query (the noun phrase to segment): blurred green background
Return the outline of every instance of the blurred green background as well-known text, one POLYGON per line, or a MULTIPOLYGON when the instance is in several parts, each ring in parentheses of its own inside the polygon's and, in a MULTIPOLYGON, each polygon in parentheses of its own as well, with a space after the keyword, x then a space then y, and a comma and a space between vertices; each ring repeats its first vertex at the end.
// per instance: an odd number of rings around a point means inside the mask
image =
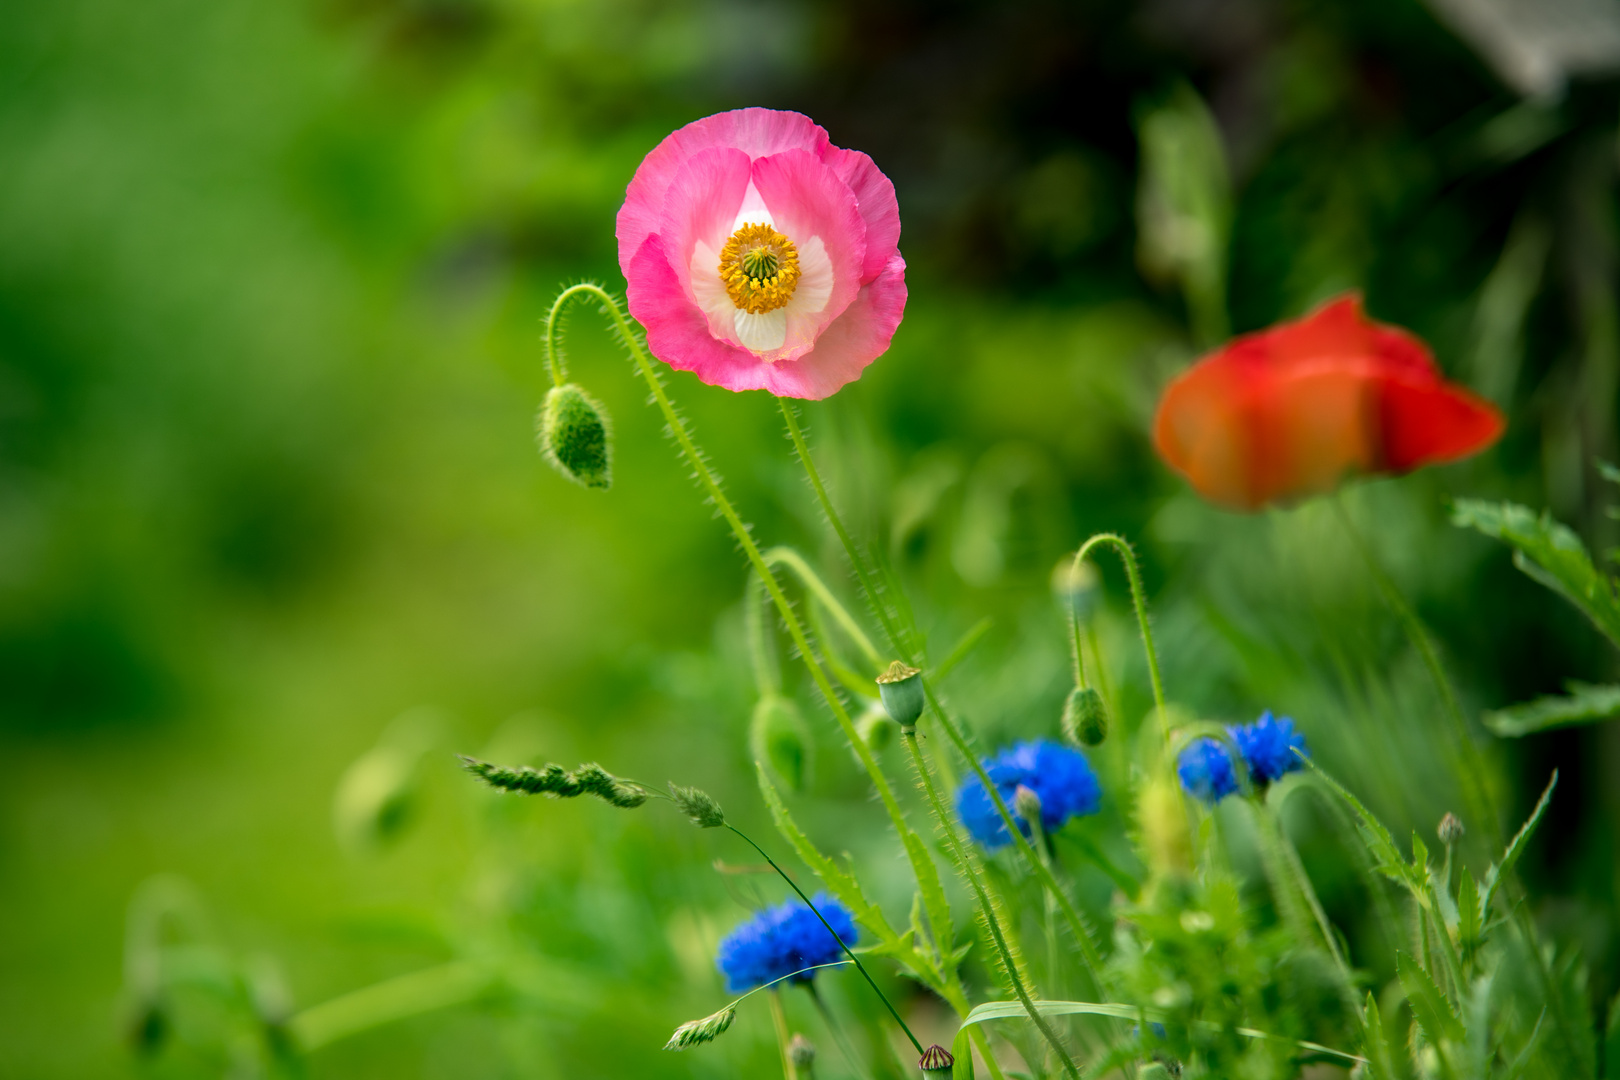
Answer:
MULTIPOLYGON (((678 1056, 658 1050, 671 1027, 724 1002, 708 950, 770 884, 709 867, 748 859, 662 813, 490 799, 456 773, 451 751, 604 764, 631 777, 701 784, 774 844, 753 784, 744 732, 754 697, 742 636, 743 564, 665 441, 640 385, 585 307, 569 331, 576 375, 616 417, 616 485, 605 495, 567 485, 534 452, 539 320, 560 284, 591 276, 619 289, 612 219, 635 164, 667 131, 742 104, 800 109, 886 169, 899 190, 911 302, 892 350, 855 385, 804 413, 840 501, 896 558, 939 654, 982 616, 995 624, 950 687, 985 744, 1055 730, 1068 664, 1046 580, 1060 554, 1105 527, 1142 540, 1173 700, 1199 715, 1239 722, 1269 707, 1297 718, 1319 756, 1397 827, 1429 830, 1457 798, 1438 748, 1433 693, 1325 504, 1240 518, 1205 508, 1154 460, 1144 434, 1160 385, 1227 329, 1252 330, 1349 288, 1432 343, 1444 368, 1509 409, 1508 437, 1474 463, 1354 488, 1348 500, 1394 575, 1436 629, 1472 712, 1615 673, 1615 656, 1576 614, 1513 570, 1504 550, 1446 525, 1447 495, 1506 497, 1551 509, 1601 551, 1617 539, 1593 462, 1617 455, 1616 177, 1620 24, 1608 6, 1549 2, 1544 17, 1590 20, 1563 37, 1501 0, 1150 0, 1139 4, 580 0, 60 0, 12 6, 0 24, 0 1075, 256 1075, 227 1018, 170 1019, 157 1055, 135 1054, 124 955, 126 908, 154 874, 194 896, 208 949, 302 1006, 462 955, 524 956, 531 990, 500 993, 338 1042, 309 1058, 310 1077, 749 1076, 773 1067, 767 1022, 749 1014, 722 1044, 678 1056), (371 775, 408 777, 374 837, 333 799, 349 766, 377 746, 371 775)), ((1487 746, 1515 820, 1558 766, 1560 798, 1528 861, 1534 909, 1567 955, 1585 954, 1599 1001, 1615 990, 1619 737, 1600 726, 1487 746)), ((669 383, 762 539, 799 545, 849 594, 767 396, 727 394, 680 373, 669 383)), ((906 903, 895 851, 825 713, 793 676, 819 746, 802 813, 849 848, 886 901, 906 903)), ((1112 567, 1103 633, 1121 700, 1139 716, 1149 699, 1112 567)), ((1295 825, 1336 918, 1355 924, 1342 856, 1306 812, 1295 825)))

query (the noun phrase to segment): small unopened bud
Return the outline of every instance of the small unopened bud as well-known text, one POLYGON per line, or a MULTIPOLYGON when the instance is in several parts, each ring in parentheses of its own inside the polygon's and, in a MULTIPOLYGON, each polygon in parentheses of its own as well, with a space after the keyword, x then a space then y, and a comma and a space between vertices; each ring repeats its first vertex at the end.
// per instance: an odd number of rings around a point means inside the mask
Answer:
POLYGON ((1439 824, 1437 832, 1441 841, 1448 846, 1456 844, 1464 835, 1466 831, 1463 822, 1452 813, 1448 812, 1444 816, 1439 824))
POLYGON ((882 751, 890 744, 897 727, 896 723, 883 708, 875 706, 865 712, 857 721, 857 733, 864 743, 874 752, 882 751))
POLYGON ((693 824, 701 828, 711 828, 723 826, 725 822, 723 810, 716 801, 706 793, 693 787, 681 787, 670 782, 669 789, 671 797, 680 809, 689 817, 693 824))
POLYGON ((1065 736, 1071 740, 1085 746, 1097 746, 1106 740, 1109 730, 1109 718, 1106 704, 1098 691, 1091 687, 1076 687, 1066 701, 1062 719, 1062 729, 1065 736))
POLYGON ((891 717, 899 724, 902 731, 908 733, 912 732, 925 706, 926 700, 919 669, 911 667, 896 659, 877 679, 882 702, 891 717))
POLYGON ((794 1033, 788 1045, 788 1057, 796 1069, 803 1071, 809 1070, 813 1066, 816 1056, 816 1050, 814 1044, 801 1033, 794 1033))
POLYGON ((585 487, 607 489, 611 482, 611 447, 609 426, 605 410, 576 384, 565 383, 548 392, 540 410, 537 423, 540 449, 547 460, 565 476, 585 487))
POLYGON ((1190 873, 1193 865, 1192 839, 1186 808, 1180 788, 1169 775, 1161 774, 1151 777, 1143 783, 1137 806, 1138 824, 1146 861, 1155 873, 1178 875, 1190 873))
POLYGON ((943 1072, 953 1070, 955 1062, 954 1056, 942 1046, 938 1044, 933 1044, 927 1048, 919 1060, 919 1067, 924 1072, 943 1072))
POLYGON ((1037 792, 1022 784, 1018 784, 1015 789, 1012 802, 1014 811, 1027 822, 1034 824, 1041 821, 1042 802, 1037 792))
POLYGON ((803 789, 808 766, 809 748, 808 728, 795 702, 779 693, 767 693, 756 705, 751 718, 749 733, 750 750, 755 760, 766 764, 790 790, 797 792, 803 789))
POLYGON ((1059 561, 1051 574, 1051 586, 1054 598, 1065 615, 1071 615, 1082 624, 1087 623, 1095 610, 1100 598, 1099 577, 1095 568, 1090 562, 1081 563, 1077 568, 1071 555, 1059 561))

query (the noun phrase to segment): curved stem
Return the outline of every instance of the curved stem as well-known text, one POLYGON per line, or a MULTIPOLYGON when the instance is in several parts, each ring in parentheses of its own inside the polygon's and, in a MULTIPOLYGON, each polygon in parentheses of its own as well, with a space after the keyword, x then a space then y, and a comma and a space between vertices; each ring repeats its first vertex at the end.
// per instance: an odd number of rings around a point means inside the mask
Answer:
POLYGON ((416 971, 358 989, 300 1011, 289 1019, 287 1026, 295 1042, 306 1052, 317 1050, 333 1042, 385 1024, 471 1001, 486 992, 496 981, 494 973, 484 966, 467 961, 455 961, 438 966, 416 971))
POLYGON ((761 601, 764 597, 763 582, 755 575, 750 575, 746 598, 745 624, 756 687, 761 696, 778 693, 781 689, 781 676, 763 614, 763 605, 761 601))
POLYGON ((996 912, 968 852, 964 850, 959 834, 945 812, 930 771, 918 745, 915 730, 902 733, 929 801, 942 825, 944 836, 978 901, 987 926, 1015 993, 1029 1016, 1062 1062, 1067 1072, 1078 1080, 1081 1074, 1056 1033, 1041 1014, 1024 984, 1017 961, 1008 945, 996 912))
POLYGON ((919 1055, 923 1054, 924 1048, 878 986, 860 960, 827 921, 816 906, 797 884, 778 865, 767 852, 744 833, 728 823, 724 826, 755 849, 811 910, 863 976, 909 1039, 916 1048, 919 1055))
POLYGON ((853 540, 832 503, 812 458, 794 409, 785 399, 778 399, 791 440, 826 517, 845 550, 853 570, 870 606, 882 624, 891 645, 909 665, 914 659, 897 624, 881 599, 881 595, 860 557, 853 540))
POLYGON ((848 611, 836 598, 803 557, 791 547, 777 546, 762 552, 767 564, 785 566, 794 571, 806 588, 839 625, 842 630, 861 651, 877 671, 884 666, 882 656, 848 611))
MULTIPOLYGON (((1169 723, 1158 662, 1139 567, 1132 547, 1124 538, 1112 533, 1100 533, 1087 540, 1076 553, 1074 563, 1076 570, 1094 548, 1103 545, 1113 546, 1119 555, 1127 573, 1134 607, 1144 644, 1155 703, 1166 745, 1169 743, 1169 723)), ((1075 624, 1073 634, 1078 645, 1079 629, 1075 624)), ((1071 623, 1077 624, 1077 618, 1071 609, 1070 616, 1071 623)))

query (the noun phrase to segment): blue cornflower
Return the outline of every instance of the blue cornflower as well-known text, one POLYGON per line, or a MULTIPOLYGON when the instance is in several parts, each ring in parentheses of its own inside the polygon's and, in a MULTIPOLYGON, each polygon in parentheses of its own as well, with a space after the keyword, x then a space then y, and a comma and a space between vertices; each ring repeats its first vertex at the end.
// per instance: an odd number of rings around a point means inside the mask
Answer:
POLYGON ((1290 717, 1274 718, 1270 711, 1266 711, 1252 724, 1229 728, 1254 783, 1267 784, 1275 782, 1288 772, 1300 769, 1304 766, 1292 750, 1296 748, 1307 753, 1304 736, 1295 730, 1293 721, 1290 717))
MULTIPOLYGON (((728 992, 738 993, 771 983, 806 969, 838 961, 843 954, 839 944, 810 907, 797 899, 759 911, 721 940, 715 964, 724 975, 728 992)), ((853 945, 859 937, 850 911, 838 902, 818 892, 812 902, 843 942, 853 945)), ((809 982, 814 974, 808 972, 793 977, 792 982, 809 982)))
MULTIPOLYGON (((1101 796, 1099 782, 1083 753, 1046 739, 1020 743, 996 757, 984 760, 982 765, 1011 810, 1018 786, 1028 787, 1039 797, 1041 825, 1045 831, 1055 830, 1071 817, 1095 813, 1099 809, 1101 796)), ((956 801, 958 815, 974 839, 989 851, 1009 845, 1012 838, 982 782, 973 777, 958 790, 956 801)), ((1027 836, 1030 830, 1026 820, 1015 814, 1021 831, 1027 836)))
POLYGON ((1191 794, 1211 804, 1238 790, 1237 776, 1227 746, 1217 739, 1206 737, 1194 740, 1179 754, 1177 771, 1183 787, 1191 794))

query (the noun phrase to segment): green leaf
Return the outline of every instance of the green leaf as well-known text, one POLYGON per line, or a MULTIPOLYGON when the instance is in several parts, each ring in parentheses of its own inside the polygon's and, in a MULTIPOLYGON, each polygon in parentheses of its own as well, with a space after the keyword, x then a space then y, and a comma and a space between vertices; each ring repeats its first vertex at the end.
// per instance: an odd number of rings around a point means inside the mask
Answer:
POLYGON ((1368 1080, 1395 1080, 1399 1077, 1387 1038, 1383 1029, 1382 1018, 1374 996, 1369 992, 1363 1011, 1364 1051, 1368 1066, 1367 1070, 1368 1080))
POLYGON ((1397 952, 1397 973, 1418 1024, 1431 1044, 1437 1044, 1443 1040, 1459 1044, 1465 1041, 1466 1034, 1460 1021, 1446 998, 1425 969, 1401 952, 1397 952))
POLYGON ((974 1073, 972 1049, 970 1038, 970 1027, 964 1024, 959 1029, 953 1041, 952 1050, 954 1061, 952 1080, 975 1080, 974 1073))
POLYGON ((1566 685, 1568 696, 1548 696, 1485 713, 1483 719, 1485 726, 1497 736, 1512 738, 1544 730, 1598 722, 1620 715, 1620 685, 1594 685, 1569 681, 1566 685))
POLYGON ((1509 503, 1495 504, 1477 500, 1460 500, 1455 504, 1452 521, 1458 526, 1469 527, 1510 544, 1515 548, 1514 564, 1531 578, 1560 594, 1580 608, 1610 640, 1620 648, 1620 602, 1611 579, 1594 568, 1590 555, 1575 533, 1546 514, 1537 515, 1527 507, 1509 503))
POLYGON ((1480 902, 1480 918, 1482 925, 1487 921, 1492 901, 1501 881, 1513 868, 1550 804, 1550 800, 1558 780, 1558 774, 1555 769, 1548 784, 1529 818, 1509 844, 1500 863, 1490 867, 1485 878, 1485 890, 1480 902))
MULTIPOLYGON (((1036 1011, 1045 1016, 1084 1015, 1107 1017, 1135 1023, 1164 1020, 1163 1010, 1122 1004, 1040 1000, 1032 1002, 1036 1011)), ((1028 1014, 1022 1003, 1015 1001, 1001 1001, 981 1004, 973 1009, 961 1022, 962 1030, 985 1021, 1027 1018, 1028 1014)), ((1364 1060, 1358 1056, 1308 1041, 1286 1040, 1255 1029, 1240 1027, 1231 1030, 1247 1038, 1283 1041, 1306 1050, 1355 1062, 1364 1060)), ((1214 1031, 1222 1030, 1222 1025, 1206 1021, 1197 1021, 1197 1027, 1214 1031)))
POLYGON ((1484 921, 1480 901, 1479 887, 1471 873, 1465 869, 1460 872, 1460 879, 1457 903, 1459 943, 1465 952, 1471 951, 1480 944, 1483 935, 1484 921))
POLYGON ((1377 870, 1408 888, 1421 903, 1428 904, 1425 882, 1413 871, 1399 851, 1389 831, 1357 798, 1308 758, 1302 758, 1307 766, 1317 777, 1350 806, 1358 818, 1361 835, 1377 870))
POLYGON ((856 920, 877 936, 882 944, 891 946, 899 942, 900 938, 877 906, 867 899, 855 877, 821 852, 795 822, 764 767, 756 763, 760 789, 779 832, 793 847, 803 861, 851 913, 856 920))
POLYGON ((949 905, 935 862, 929 855, 921 839, 913 829, 905 828, 902 837, 916 872, 919 889, 937 953, 946 951, 955 936, 949 905))

